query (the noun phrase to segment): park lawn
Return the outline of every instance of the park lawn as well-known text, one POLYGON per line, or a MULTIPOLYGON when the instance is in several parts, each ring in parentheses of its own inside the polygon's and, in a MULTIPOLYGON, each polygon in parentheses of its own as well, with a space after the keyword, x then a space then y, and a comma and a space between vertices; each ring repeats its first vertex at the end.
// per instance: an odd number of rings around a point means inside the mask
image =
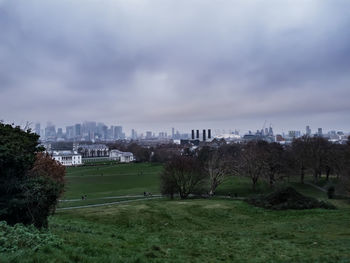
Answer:
MULTIPOLYGON (((116 164, 96 166, 85 166, 68 168, 66 178, 67 182, 66 187, 66 191, 62 199, 81 199, 82 195, 87 195, 87 200, 83 200, 79 202, 60 202, 60 207, 75 206, 89 204, 106 203, 104 199, 96 200, 100 198, 133 195, 143 195, 144 192, 150 192, 157 195, 160 191, 159 175, 163 168, 162 164, 144 163, 130 163, 128 164, 116 164)), ((270 192, 274 190, 266 182, 261 179, 258 183, 254 192, 250 178, 237 176, 230 176, 217 188, 216 195, 228 195, 242 197, 246 197, 252 195, 270 192)), ((277 183, 277 187, 286 186, 290 185, 303 194, 320 199, 327 200, 327 194, 309 185, 300 183, 298 176, 277 183)), ((337 206, 343 206, 343 201, 331 200, 337 206)), ((312 175, 305 177, 305 182, 312 181, 312 175)))
POLYGON ((89 198, 95 198, 111 196, 130 195, 142 194, 145 192, 159 193, 159 175, 163 167, 161 164, 147 163, 131 163, 129 164, 119 164, 113 165, 72 167, 67 169, 66 180, 66 190, 63 199, 75 199, 85 195, 89 198))
POLYGON ((334 210, 325 210, 321 209, 305 210, 270 211, 250 206, 243 201, 226 199, 218 200, 199 199, 170 201, 170 199, 142 201, 128 204, 112 205, 105 207, 72 210, 60 212, 50 218, 50 231, 63 240, 62 246, 58 248, 47 246, 36 252, 27 250, 13 254, 6 254, 0 255, 0 262, 265 262, 350 262, 350 207, 334 210))

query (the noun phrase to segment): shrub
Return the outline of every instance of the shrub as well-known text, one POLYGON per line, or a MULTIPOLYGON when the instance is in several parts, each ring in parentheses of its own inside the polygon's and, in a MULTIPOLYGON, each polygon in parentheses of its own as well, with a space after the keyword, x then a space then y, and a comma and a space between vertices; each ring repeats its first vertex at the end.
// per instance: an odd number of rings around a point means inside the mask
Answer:
POLYGON ((318 201, 317 199, 310 197, 305 196, 301 194, 291 187, 285 187, 287 188, 282 188, 269 194, 265 195, 261 195, 253 197, 246 199, 247 202, 255 206, 276 210, 295 209, 301 210, 302 209, 322 208, 329 209, 335 209, 336 207, 331 204, 322 201, 318 201))
POLYGON ((35 251, 45 246, 60 247, 64 241, 47 231, 41 231, 37 229, 32 225, 28 226, 24 226, 23 224, 17 224, 13 226, 8 225, 5 221, 0 221, 0 253, 10 252, 15 252, 22 249, 31 249, 35 251))
POLYGON ((333 186, 329 186, 331 187, 328 187, 327 191, 327 195, 329 199, 333 199, 335 194, 335 187, 333 186))

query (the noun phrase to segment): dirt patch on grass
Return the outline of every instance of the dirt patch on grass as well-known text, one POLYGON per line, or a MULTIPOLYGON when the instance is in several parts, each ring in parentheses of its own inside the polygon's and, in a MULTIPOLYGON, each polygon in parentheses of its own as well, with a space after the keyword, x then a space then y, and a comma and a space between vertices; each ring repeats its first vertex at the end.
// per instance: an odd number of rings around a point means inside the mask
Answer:
POLYGON ((217 209, 215 208, 226 209, 231 208, 233 207, 229 207, 223 204, 209 204, 211 205, 207 205, 202 208, 211 209, 217 209))
POLYGON ((182 201, 178 201, 177 202, 173 202, 174 204, 185 205, 192 204, 194 203, 182 201))

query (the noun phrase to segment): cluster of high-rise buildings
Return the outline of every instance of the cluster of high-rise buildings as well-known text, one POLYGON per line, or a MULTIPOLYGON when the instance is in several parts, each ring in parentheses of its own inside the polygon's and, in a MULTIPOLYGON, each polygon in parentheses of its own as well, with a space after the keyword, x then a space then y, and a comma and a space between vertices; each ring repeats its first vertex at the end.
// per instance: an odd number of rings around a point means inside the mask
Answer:
POLYGON ((40 123, 35 123, 34 132, 40 135, 40 141, 50 141, 48 142, 59 141, 111 141, 128 139, 133 140, 177 140, 190 138, 188 133, 181 133, 173 127, 170 135, 164 131, 157 133, 151 131, 147 131, 144 133, 139 133, 133 128, 130 135, 126 136, 122 126, 108 126, 101 122, 89 121, 84 122, 64 127, 66 128, 57 127, 51 122, 47 123, 46 127, 42 127, 40 123))
POLYGON ((68 141, 81 141, 104 142, 129 139, 127 140, 141 140, 147 142, 178 142, 181 140, 204 140, 217 138, 218 139, 224 139, 227 141, 238 141, 236 142, 251 140, 264 140, 272 142, 289 143, 295 138, 298 138, 304 135, 311 136, 321 136, 335 142, 347 140, 348 135, 341 131, 332 130, 326 133, 323 132, 322 128, 318 128, 313 132, 309 126, 306 126, 305 131, 295 130, 291 130, 286 133, 275 134, 272 127, 265 127, 255 132, 248 131, 246 134, 241 136, 237 130, 228 133, 215 131, 212 135, 211 129, 207 130, 192 130, 192 133, 181 133, 173 127, 170 133, 164 131, 157 133, 151 131, 147 131, 144 133, 137 133, 136 129, 131 129, 131 133, 128 137, 123 131, 123 126, 108 126, 101 122, 89 121, 85 121, 85 122, 65 127, 65 129, 57 127, 49 121, 44 129, 41 127, 40 123, 35 124, 34 131, 40 135, 41 141, 53 142, 68 141))
POLYGON ((65 127, 65 131, 63 128, 56 128, 56 126, 50 122, 48 122, 45 128, 41 128, 40 122, 35 124, 34 132, 40 135, 41 140, 48 141, 99 141, 97 140, 105 141, 109 141, 116 140, 125 139, 125 134, 122 126, 108 126, 101 122, 97 123, 94 121, 87 121, 82 123, 78 123, 74 125, 68 126, 65 127))

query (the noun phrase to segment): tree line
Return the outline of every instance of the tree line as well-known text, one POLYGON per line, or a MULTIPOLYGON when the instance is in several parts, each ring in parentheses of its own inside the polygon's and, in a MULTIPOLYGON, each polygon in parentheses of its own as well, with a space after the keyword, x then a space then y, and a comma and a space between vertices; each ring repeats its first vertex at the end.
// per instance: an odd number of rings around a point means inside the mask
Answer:
POLYGON ((270 143, 263 141, 252 141, 242 144, 231 144, 223 145, 218 148, 204 147, 197 151, 192 152, 187 151, 182 155, 176 155, 166 162, 164 169, 161 175, 161 193, 173 197, 176 193, 182 198, 186 198, 191 194, 207 194, 214 195, 218 186, 224 182, 229 176, 244 176, 250 178, 253 190, 256 190, 257 182, 264 181, 273 187, 280 181, 291 178, 291 176, 298 177, 301 183, 304 183, 306 175, 312 175, 316 183, 323 175, 327 181, 333 176, 340 181, 338 189, 344 193, 350 194, 350 143, 343 145, 331 143, 323 137, 314 137, 304 136, 293 140, 292 145, 283 145, 276 143, 270 143))

